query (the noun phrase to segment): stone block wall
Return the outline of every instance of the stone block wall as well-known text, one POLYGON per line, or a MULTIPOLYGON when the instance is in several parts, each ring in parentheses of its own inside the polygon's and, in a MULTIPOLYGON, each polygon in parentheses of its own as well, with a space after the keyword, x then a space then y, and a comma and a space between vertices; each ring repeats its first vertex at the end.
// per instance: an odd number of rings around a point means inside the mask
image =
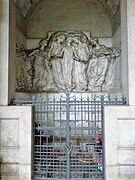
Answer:
POLYGON ((32 109, 33 108, 29 107, 20 106, 22 107, 16 106, 12 107, 10 106, 4 107, 0 107, 0 162, 1 170, 0 179, 5 180, 31 180, 32 178, 32 151, 33 147, 32 132, 33 132, 32 127, 32 109))
POLYGON ((106 180, 134 180, 135 178, 135 129, 134 131, 135 123, 135 106, 106 106, 104 110, 105 110, 105 122, 104 126, 105 134, 105 170, 106 180))

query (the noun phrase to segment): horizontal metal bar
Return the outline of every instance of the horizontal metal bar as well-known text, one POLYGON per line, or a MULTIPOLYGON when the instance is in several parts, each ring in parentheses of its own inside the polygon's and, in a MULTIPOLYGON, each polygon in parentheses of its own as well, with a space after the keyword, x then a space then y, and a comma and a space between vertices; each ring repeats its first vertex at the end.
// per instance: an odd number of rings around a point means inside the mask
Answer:
MULTIPOLYGON (((50 178, 40 177, 42 178, 37 177, 36 179, 36 176, 34 180, 66 180, 66 177, 65 179, 63 178, 50 178)), ((71 180, 103 180, 103 178, 71 178, 71 180)))
POLYGON ((52 127, 46 126, 48 127, 39 127, 35 129, 40 130, 44 130, 57 131, 63 131, 67 128, 63 127, 65 128, 61 127, 52 127))
MULTIPOLYGON (((58 131, 62 131, 66 129, 67 128, 59 127, 51 127, 47 126, 49 127, 39 127, 35 129, 42 130, 42 131, 45 130, 58 131)), ((81 131, 84 130, 97 130, 97 131, 101 129, 102 128, 94 127, 71 127, 71 130, 81 131)))
POLYGON ((101 161, 102 148, 102 144, 98 145, 96 141, 97 136, 96 133, 102 130, 102 126, 103 118, 102 114, 104 105, 122 105, 126 104, 125 98, 121 97, 110 98, 110 96, 102 95, 92 95, 92 97, 81 98, 72 97, 66 94, 67 95, 61 96, 59 98, 37 99, 35 96, 30 99, 13 100, 13 105, 30 105, 34 106, 35 137, 34 154, 34 180, 42 180, 40 179, 49 180, 66 180, 66 170, 67 166, 66 161, 66 152, 68 148, 70 149, 69 155, 70 159, 70 180, 103 180, 103 171, 99 171, 99 168, 103 168, 103 163, 99 164, 98 165, 98 161, 101 161), (69 136, 69 146, 70 144, 70 140, 79 141, 79 145, 72 145, 71 141, 71 146, 72 147, 66 147, 66 135, 69 136), (91 157, 91 154, 89 153, 90 149, 88 151, 89 145, 95 146, 93 150, 97 152, 92 154, 95 155, 95 158, 91 157), (69 117, 68 120, 69 124, 67 127, 67 123, 66 114, 69 113, 69 117), (50 126, 49 123, 50 117, 53 122, 53 126, 50 126), (66 128, 68 128, 70 132, 63 134, 66 132, 66 128), (94 165, 93 159, 97 163, 94 165), (59 177, 58 179, 56 173, 57 173, 59 177), (76 179, 75 176, 79 176, 76 179), (68 109, 67 106, 67 101, 68 103, 68 109), (77 125, 78 122, 79 128, 77 125), (78 132, 80 132, 80 136, 78 132))

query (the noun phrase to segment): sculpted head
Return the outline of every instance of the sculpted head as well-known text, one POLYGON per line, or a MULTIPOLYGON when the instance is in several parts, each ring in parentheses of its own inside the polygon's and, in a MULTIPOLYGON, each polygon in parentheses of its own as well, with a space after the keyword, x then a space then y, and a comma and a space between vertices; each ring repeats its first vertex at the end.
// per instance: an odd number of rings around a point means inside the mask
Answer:
POLYGON ((64 35, 60 35, 56 37, 56 40, 59 42, 63 42, 65 40, 65 36, 64 35))
POLYGON ((73 41, 73 37, 71 36, 67 36, 66 40, 66 44, 71 44, 73 41))
POLYGON ((78 36, 74 36, 73 40, 75 44, 79 44, 80 40, 80 37, 78 36))
POLYGON ((84 43, 89 44, 89 41, 87 37, 85 36, 81 36, 81 42, 84 43))
POLYGON ((95 46, 98 44, 99 44, 98 38, 91 38, 90 41, 90 45, 95 46))
POLYGON ((46 39, 42 39, 42 41, 41 39, 39 43, 40 47, 44 46, 45 48, 48 44, 48 40, 46 39))

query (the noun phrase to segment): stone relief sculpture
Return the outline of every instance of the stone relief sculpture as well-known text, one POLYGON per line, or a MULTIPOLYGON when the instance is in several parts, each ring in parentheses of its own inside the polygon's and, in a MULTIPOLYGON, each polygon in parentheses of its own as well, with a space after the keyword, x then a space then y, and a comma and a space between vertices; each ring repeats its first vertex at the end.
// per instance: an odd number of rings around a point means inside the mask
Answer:
POLYGON ((30 76, 32 76, 32 89, 34 92, 38 92, 42 91, 44 87, 51 83, 51 78, 47 75, 51 75, 50 70, 48 58, 48 51, 47 53, 46 48, 48 43, 46 39, 44 39, 39 42, 40 47, 36 49, 29 53, 28 54, 27 59, 29 59, 31 65, 28 71, 30 76))
POLYGON ((16 55, 17 59, 16 64, 16 91, 23 92, 25 92, 26 89, 28 92, 28 87, 30 91, 32 87, 31 86, 31 81, 32 83, 31 79, 30 82, 28 79, 29 75, 28 77, 27 61, 26 62, 27 57, 25 49, 23 45, 19 43, 17 43, 16 46, 16 55), (28 85, 29 83, 29 87, 28 85))
POLYGON ((114 78, 114 71, 113 73, 114 67, 113 69, 114 62, 117 57, 117 56, 114 51, 110 48, 107 47, 103 45, 100 45, 97 38, 93 38, 95 39, 90 39, 91 51, 91 58, 89 62, 87 71, 88 79, 88 89, 92 91, 98 91, 107 90, 109 85, 111 85, 114 78))
POLYGON ((50 63, 50 68, 53 79, 52 84, 56 83, 55 84, 58 89, 63 89, 64 87, 63 75, 62 70, 63 70, 62 66, 63 48, 64 48, 63 44, 65 37, 65 36, 61 34, 61 35, 54 37, 54 38, 51 44, 50 48, 48 52, 48 57, 50 62, 49 65, 50 63))
POLYGON ((74 74, 73 78, 75 89, 78 91, 86 91, 87 89, 87 72, 86 74, 87 66, 88 62, 90 58, 90 54, 89 43, 88 39, 83 36, 79 37, 75 37, 74 40, 75 43, 74 48, 75 53, 74 60, 75 64, 74 69, 74 74))
POLYGON ((63 32, 57 32, 53 33, 48 39, 42 39, 39 44, 39 48, 29 50, 17 45, 17 70, 16 87, 16 91, 21 92, 44 92, 48 91, 55 92, 60 92, 66 90, 71 90, 75 92, 90 92, 109 91, 113 84, 115 77, 115 62, 116 58, 121 54, 113 49, 100 44, 97 38, 88 38, 83 32, 69 31, 63 32))

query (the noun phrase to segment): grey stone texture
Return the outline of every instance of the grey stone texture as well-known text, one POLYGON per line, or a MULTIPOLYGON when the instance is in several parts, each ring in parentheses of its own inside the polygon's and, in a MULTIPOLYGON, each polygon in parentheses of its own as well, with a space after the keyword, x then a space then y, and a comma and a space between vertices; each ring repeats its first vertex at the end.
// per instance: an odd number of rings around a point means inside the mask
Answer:
POLYGON ((75 92, 111 92, 117 85, 117 90, 120 86, 119 76, 115 76, 120 74, 120 70, 117 66, 117 70, 115 73, 116 66, 114 65, 120 63, 120 47, 111 48, 104 45, 100 44, 98 38, 92 38, 88 35, 91 33, 84 33, 81 31, 62 31, 60 32, 55 32, 46 38, 40 40, 38 48, 32 49, 26 49, 22 44, 18 43, 16 49, 17 56, 16 71, 17 69, 16 78, 16 92, 34 93, 53 92, 59 92, 67 90, 72 90, 75 92))

